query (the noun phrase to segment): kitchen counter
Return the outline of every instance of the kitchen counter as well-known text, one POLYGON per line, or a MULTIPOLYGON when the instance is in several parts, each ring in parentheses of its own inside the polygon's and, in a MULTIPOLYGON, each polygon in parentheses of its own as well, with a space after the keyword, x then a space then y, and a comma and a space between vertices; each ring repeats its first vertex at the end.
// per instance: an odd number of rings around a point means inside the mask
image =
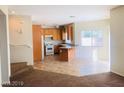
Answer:
POLYGON ((64 47, 60 47, 60 49, 67 49, 76 48, 71 46, 66 46, 64 47))

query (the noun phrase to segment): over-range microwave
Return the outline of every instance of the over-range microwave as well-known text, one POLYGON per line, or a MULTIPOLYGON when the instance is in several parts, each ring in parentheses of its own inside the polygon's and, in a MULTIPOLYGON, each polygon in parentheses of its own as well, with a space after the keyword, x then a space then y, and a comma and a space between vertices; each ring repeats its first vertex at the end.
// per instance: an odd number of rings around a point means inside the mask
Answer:
POLYGON ((49 41, 53 40, 53 35, 45 35, 45 41, 49 41))

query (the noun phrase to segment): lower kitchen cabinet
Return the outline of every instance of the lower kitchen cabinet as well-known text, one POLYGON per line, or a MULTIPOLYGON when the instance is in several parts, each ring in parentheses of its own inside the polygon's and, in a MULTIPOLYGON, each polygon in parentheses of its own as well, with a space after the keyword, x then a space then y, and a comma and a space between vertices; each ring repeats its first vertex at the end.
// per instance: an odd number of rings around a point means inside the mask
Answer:
POLYGON ((70 60, 74 59, 75 55, 75 48, 71 47, 73 48, 60 48, 60 52, 59 57, 60 61, 72 61, 70 60))
POLYGON ((54 45, 54 54, 59 54, 59 45, 54 45))

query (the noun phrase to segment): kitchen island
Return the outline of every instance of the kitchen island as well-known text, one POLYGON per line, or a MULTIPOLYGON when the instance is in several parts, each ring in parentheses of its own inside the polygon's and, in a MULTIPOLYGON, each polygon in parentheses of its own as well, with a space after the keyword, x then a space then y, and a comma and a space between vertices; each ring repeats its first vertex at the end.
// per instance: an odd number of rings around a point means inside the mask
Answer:
POLYGON ((75 47, 70 46, 66 46, 64 47, 60 47, 60 52, 59 57, 60 61, 71 61, 75 56, 75 47))

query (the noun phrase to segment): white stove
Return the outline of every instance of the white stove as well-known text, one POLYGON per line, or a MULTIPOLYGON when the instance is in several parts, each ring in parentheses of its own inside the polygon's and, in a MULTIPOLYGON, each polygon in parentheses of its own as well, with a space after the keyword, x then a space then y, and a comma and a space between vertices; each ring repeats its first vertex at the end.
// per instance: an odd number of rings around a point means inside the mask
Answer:
POLYGON ((54 53, 54 46, 51 42, 47 42, 45 43, 46 55, 53 55, 54 53))

